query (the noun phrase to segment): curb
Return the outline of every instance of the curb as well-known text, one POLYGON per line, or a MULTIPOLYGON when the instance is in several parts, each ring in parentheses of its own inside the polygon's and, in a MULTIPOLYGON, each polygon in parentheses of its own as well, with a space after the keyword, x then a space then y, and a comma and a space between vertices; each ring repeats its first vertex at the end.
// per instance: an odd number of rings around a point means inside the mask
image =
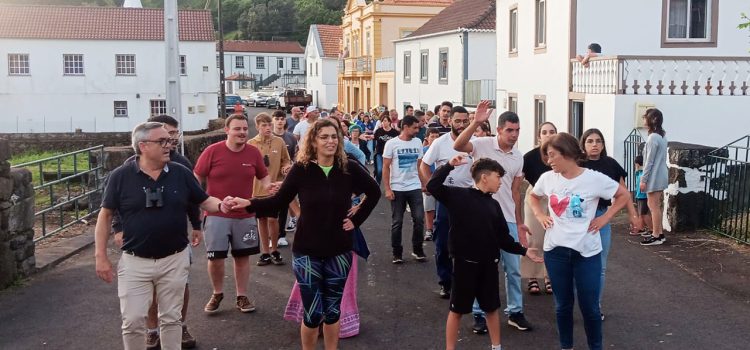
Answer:
POLYGON ((43 272, 57 265, 63 261, 90 246, 94 243, 94 235, 93 231, 88 231, 78 236, 63 240, 47 247, 40 248, 35 251, 36 266, 35 273, 43 272))

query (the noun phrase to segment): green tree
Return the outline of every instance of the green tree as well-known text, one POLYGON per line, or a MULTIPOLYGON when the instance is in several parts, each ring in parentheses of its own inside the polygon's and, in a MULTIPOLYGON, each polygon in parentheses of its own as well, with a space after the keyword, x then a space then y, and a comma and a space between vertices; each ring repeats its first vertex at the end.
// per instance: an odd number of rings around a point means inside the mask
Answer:
POLYGON ((237 21, 237 27, 242 33, 242 38, 253 40, 276 40, 287 39, 293 36, 296 29, 296 23, 294 14, 295 10, 293 0, 251 0, 250 5, 237 21))
POLYGON ((300 42, 305 46, 310 25, 315 24, 330 24, 337 25, 341 24, 341 19, 344 13, 343 10, 347 0, 296 0, 296 17, 297 25, 301 30, 291 38, 300 42))

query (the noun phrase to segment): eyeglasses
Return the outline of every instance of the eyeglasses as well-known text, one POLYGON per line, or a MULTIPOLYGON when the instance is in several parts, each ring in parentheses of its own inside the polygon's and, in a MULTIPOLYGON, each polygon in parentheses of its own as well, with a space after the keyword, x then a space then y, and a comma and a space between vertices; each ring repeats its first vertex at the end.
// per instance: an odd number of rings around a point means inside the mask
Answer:
POLYGON ((140 142, 149 143, 157 143, 162 147, 167 147, 171 145, 173 141, 171 138, 159 138, 161 139, 153 140, 144 140, 140 142))

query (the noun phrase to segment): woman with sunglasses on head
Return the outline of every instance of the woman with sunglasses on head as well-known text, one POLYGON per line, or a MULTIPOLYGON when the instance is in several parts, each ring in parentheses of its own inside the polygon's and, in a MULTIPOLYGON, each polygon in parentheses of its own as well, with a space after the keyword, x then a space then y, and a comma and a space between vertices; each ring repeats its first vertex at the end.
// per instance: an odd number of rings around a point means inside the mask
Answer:
MULTIPOLYGON (((529 198, 537 181, 542 174, 552 169, 542 160, 541 145, 557 133, 556 126, 550 122, 545 122, 539 126, 537 142, 538 146, 525 154, 524 157, 523 172, 525 180, 530 184, 526 192, 524 210, 524 221, 529 229, 529 235, 527 235, 528 248, 535 248, 542 249, 545 235, 545 230, 534 217, 529 198)), ((539 279, 544 279, 544 291, 548 294, 552 294, 552 288, 544 264, 535 262, 523 256, 521 258, 521 274, 523 278, 528 278, 528 284, 527 289, 530 294, 537 295, 541 293, 539 279)), ((547 203, 545 198, 541 199, 543 210, 547 215, 546 207, 547 203)))
POLYGON ((249 200, 235 197, 235 210, 244 208, 251 213, 260 210, 275 210, 290 202, 295 196, 299 197, 301 212, 293 246, 293 269, 300 288, 303 305, 305 310, 301 332, 302 350, 315 350, 318 335, 318 328, 322 323, 326 350, 337 349, 340 325, 339 320, 341 300, 347 277, 352 264, 353 230, 364 222, 375 207, 381 195, 379 187, 362 166, 348 159, 344 151, 343 136, 335 120, 323 119, 315 122, 302 142, 297 159, 277 193, 271 197, 249 200), (360 195, 364 193, 367 198, 355 214, 350 215, 352 195, 360 195))
MULTIPOLYGON (((602 133, 599 129, 593 128, 585 131, 580 139, 580 146, 586 157, 585 161, 582 164, 583 167, 600 172, 620 184, 624 187, 627 173, 619 163, 615 159, 608 156, 605 141, 602 133)), ((611 224, 606 224, 599 228, 599 234, 602 243, 601 262, 602 267, 601 274, 601 287, 599 297, 599 301, 600 309, 605 283, 605 276, 608 256, 611 245, 611 224)), ((625 207, 627 209, 631 225, 631 232, 636 232, 640 231, 640 225, 639 216, 631 202, 630 204, 625 207)), ((596 217, 604 215, 612 204, 610 200, 600 199, 597 204, 596 217)), ((601 319, 604 320, 604 314, 601 312, 601 319)))

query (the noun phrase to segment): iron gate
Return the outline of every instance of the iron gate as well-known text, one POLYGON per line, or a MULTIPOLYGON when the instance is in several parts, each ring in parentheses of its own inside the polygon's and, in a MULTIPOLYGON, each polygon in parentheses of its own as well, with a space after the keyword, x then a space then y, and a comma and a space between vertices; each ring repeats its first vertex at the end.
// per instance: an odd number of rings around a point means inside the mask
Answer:
POLYGON ((710 152, 707 156, 705 191, 708 195, 706 200, 705 221, 710 229, 741 242, 750 243, 750 179, 748 173, 750 166, 750 135, 747 135, 725 146, 710 152))
POLYGON ((634 195, 638 185, 636 182, 636 178, 635 173, 636 171, 634 162, 636 157, 642 154, 642 145, 644 141, 643 137, 638 129, 633 129, 624 142, 624 147, 623 168, 627 171, 628 175, 625 180, 627 189, 634 195))

